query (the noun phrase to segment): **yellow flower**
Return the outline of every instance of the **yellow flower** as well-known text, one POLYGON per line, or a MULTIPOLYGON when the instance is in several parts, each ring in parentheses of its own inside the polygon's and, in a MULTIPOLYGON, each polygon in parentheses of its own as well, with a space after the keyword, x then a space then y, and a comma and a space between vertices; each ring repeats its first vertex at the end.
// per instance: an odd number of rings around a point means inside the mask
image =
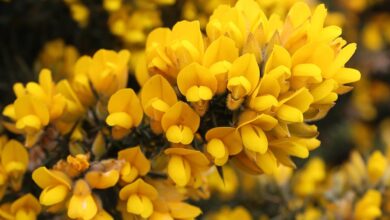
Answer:
POLYGON ((241 152, 242 148, 243 148, 241 138, 239 134, 235 128, 229 127, 217 127, 211 129, 207 132, 205 137, 207 141, 206 149, 208 153, 212 156, 214 160, 214 164, 218 166, 223 166, 227 161, 230 155, 235 155, 241 152))
POLYGON ((198 21, 189 22, 187 21, 180 21, 173 26, 172 30, 165 28, 158 28, 152 31, 149 35, 146 44, 146 62, 149 71, 156 74, 161 74, 168 77, 175 78, 180 70, 192 62, 201 62, 204 51, 204 45, 199 23, 198 21))
POLYGON ((380 192, 376 190, 370 189, 363 196, 363 197, 358 200, 355 206, 354 213, 354 219, 359 220, 373 220, 378 218, 382 216, 381 205, 382 197, 380 192))
POLYGON ((387 161, 387 160, 383 154, 380 151, 376 150, 370 156, 367 162, 367 171, 369 178, 370 182, 375 184, 376 183, 382 178, 388 166, 387 161))
POLYGON ((127 83, 128 75, 128 63, 130 56, 130 52, 126 50, 122 50, 118 52, 102 49, 96 52, 93 56, 90 61, 88 69, 88 79, 90 80, 94 90, 100 95, 104 98, 108 98, 117 91, 126 87, 127 83))
POLYGON ((39 84, 34 82, 29 82, 25 88, 26 94, 31 94, 35 98, 40 100, 46 104, 49 111, 50 117, 50 121, 54 120, 58 118, 63 114, 66 104, 65 99, 62 94, 58 93, 56 90, 56 85, 52 79, 52 75, 50 70, 46 69, 42 69, 39 75, 39 84))
POLYGON ((255 89, 259 81, 260 77, 260 71, 254 55, 252 54, 245 54, 240 57, 234 61, 228 74, 228 78, 227 89, 230 91, 232 100, 239 100, 252 93, 255 89))
POLYGON ((191 143, 198 128, 200 123, 200 119, 198 114, 187 104, 180 101, 175 104, 166 111, 162 118, 161 123, 163 129, 168 140, 173 143, 189 144, 191 143))
POLYGON ((64 110, 59 119, 55 121, 56 126, 60 131, 63 134, 70 132, 70 131, 74 125, 82 115, 84 112, 84 108, 78 98, 76 94, 67 80, 62 80, 56 84, 56 92, 62 96, 64 100, 65 104, 64 106, 64 110))
POLYGON ((18 191, 21 189, 24 175, 26 171, 29 162, 29 158, 28 151, 24 148, 22 144, 15 140, 9 140, 4 146, 1 153, 1 164, 4 170, 7 174, 9 180, 14 191, 18 191))
POLYGON ((362 184, 364 179, 367 175, 367 170, 364 162, 362 157, 361 156, 357 151, 353 151, 350 156, 348 163, 346 163, 343 167, 347 178, 351 185, 357 187, 361 187, 362 184))
POLYGON ((35 220, 41 211, 41 207, 37 199, 31 194, 26 194, 13 202, 10 208, 11 213, 14 215, 14 219, 17 220, 35 220))
POLYGON ((97 214, 98 208, 96 202, 93 197, 91 193, 91 191, 87 183, 83 180, 78 180, 75 184, 73 192, 73 194, 69 200, 68 209, 67 213, 70 218, 75 219, 75 218, 80 219, 87 220, 91 219, 97 214))
POLYGON ((141 176, 145 176, 150 170, 151 166, 150 161, 146 158, 142 152, 140 146, 135 146, 137 147, 131 147, 127 149, 122 150, 118 152, 118 160, 124 160, 125 164, 121 170, 121 179, 127 183, 130 183, 134 181, 137 177, 141 176))
POLYGON ((226 5, 221 5, 215 9, 209 20, 209 21, 206 27, 207 36, 213 41, 219 37, 225 35, 232 39, 235 43, 238 48, 241 48, 246 41, 247 35, 247 30, 244 17, 237 8, 226 5))
POLYGON ((127 212, 135 215, 139 215, 143 218, 148 218, 152 215, 154 210, 152 201, 158 198, 158 193, 156 189, 151 185, 145 182, 141 179, 138 179, 132 183, 127 185, 120 190, 119 194, 119 198, 122 200, 127 201, 126 210, 127 212))
POLYGON ((162 75, 156 74, 148 80, 142 87, 140 97, 143 109, 145 113, 151 120, 151 127, 155 133, 161 133, 162 131, 161 124, 161 120, 166 111, 177 102, 177 97, 175 91, 169 83, 162 75))
POLYGON ((49 121, 49 113, 48 109, 44 103, 37 99, 35 99, 30 95, 26 95, 16 99, 14 103, 16 124, 16 128, 23 131, 26 135, 26 146, 30 147, 35 144, 37 140, 41 130, 44 126, 48 125, 49 121))
POLYGON ((173 147, 165 150, 165 154, 169 155, 170 157, 167 168, 169 177, 174 181, 177 186, 183 187, 191 183, 195 183, 199 177, 202 171, 206 170, 208 168, 209 162, 206 156, 202 152, 190 149, 179 147, 173 147))
POLYGON ((64 201, 68 195, 71 189, 72 182, 70 178, 62 172, 54 170, 49 170, 45 167, 41 167, 37 169, 32 173, 32 178, 34 181, 43 191, 41 192, 39 200, 42 205, 49 206, 55 205, 60 203, 64 201))
POLYGON ((122 0, 104 0, 103 2, 103 6, 106 10, 112 12, 110 11, 115 11, 119 9, 122 5, 122 0))
POLYGON ((88 8, 84 5, 78 2, 76 3, 72 3, 69 5, 72 17, 79 25, 79 26, 84 27, 88 24, 89 19, 89 15, 90 13, 88 8))
POLYGON ((137 96, 132 89, 121 89, 111 96, 108 103, 108 110, 109 114, 106 119, 106 122, 108 125, 113 127, 112 134, 115 139, 119 139, 124 137, 125 135, 129 133, 132 128, 137 126, 142 122, 143 113, 141 105, 139 100, 137 96))
POLYGON ((71 76, 70 82, 72 87, 79 99, 82 104, 87 107, 91 106, 95 101, 95 99, 94 95, 90 86, 90 82, 88 76, 88 70, 91 65, 92 61, 91 57, 87 56, 82 56, 76 61, 72 77, 71 76))
POLYGON ((320 193, 319 188, 318 190, 319 183, 321 183, 325 178, 326 177, 325 166, 324 162, 320 159, 319 158, 315 158, 310 160, 303 170, 294 178, 296 178, 294 183, 293 184, 293 190, 295 194, 302 197, 309 196, 315 193, 320 193))
POLYGON ((204 54, 202 64, 214 75, 217 80, 217 89, 216 93, 219 94, 225 92, 227 84, 227 76, 233 62, 238 58, 239 54, 238 48, 235 45, 234 41, 229 38, 225 36, 221 36, 216 40, 211 43, 207 48, 204 54))
POLYGON ((186 98, 187 101, 192 102, 198 102, 207 101, 211 100, 216 91, 217 87, 217 81, 213 74, 206 68, 197 63, 192 63, 182 69, 179 73, 177 77, 177 84, 180 91, 186 98))

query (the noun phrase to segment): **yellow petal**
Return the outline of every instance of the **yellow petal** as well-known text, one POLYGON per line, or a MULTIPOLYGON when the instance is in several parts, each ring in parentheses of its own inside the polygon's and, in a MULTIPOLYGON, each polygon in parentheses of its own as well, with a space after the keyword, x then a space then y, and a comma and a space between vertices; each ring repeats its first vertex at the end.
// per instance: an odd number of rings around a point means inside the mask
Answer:
POLYGON ((240 132, 242 139, 244 147, 255 152, 264 153, 267 151, 268 147, 268 141, 266 136, 263 130, 260 128, 256 126, 250 125, 246 125, 240 128, 240 132))
POLYGON ((168 205, 173 218, 178 219, 194 219, 199 216, 202 212, 198 207, 182 202, 169 202, 168 205))
POLYGON ((296 77, 305 77, 310 78, 312 82, 316 82, 317 83, 322 81, 321 69, 316 65, 315 64, 307 63, 305 64, 299 64, 293 68, 293 76, 296 77))
POLYGON ((108 103, 108 112, 111 114, 117 112, 124 112, 131 116, 131 117, 133 121, 133 126, 137 126, 141 123, 143 115, 143 111, 139 100, 137 96, 133 90, 131 89, 121 89, 112 95, 108 103))
POLYGON ((287 18, 291 23, 294 28, 298 27, 300 25, 308 19, 311 14, 311 11, 307 4, 303 2, 296 2, 291 8, 288 13, 287 18))
POLYGON ((278 118, 279 118, 284 121, 293 123, 302 122, 303 122, 303 113, 298 109, 288 105, 282 105, 278 110, 277 114, 278 118))
POLYGON ((191 169, 189 163, 181 157, 179 156, 171 156, 171 157, 168 164, 168 173, 171 179, 179 186, 183 186, 187 185, 190 179, 191 175, 191 169))
POLYGON ((244 54, 234 61, 228 74, 228 76, 229 82, 231 78, 236 77, 242 76, 246 79, 247 79, 250 84, 250 89, 249 94, 255 89, 259 81, 260 77, 260 71, 254 54, 244 54))
POLYGON ((150 78, 145 84, 142 88, 141 93, 141 102, 146 114, 150 117, 156 120, 160 120, 162 116, 156 117, 153 113, 153 109, 164 112, 171 106, 177 102, 176 94, 174 90, 168 81, 162 76, 157 74, 150 78), (150 101, 156 99, 161 100, 160 102, 165 104, 160 104, 157 106, 150 101), (162 109, 157 107, 163 105, 165 106, 162 109))
POLYGON ((212 91, 207 87, 202 86, 198 87, 196 86, 192 86, 192 87, 188 89, 185 95, 187 99, 187 101, 192 102, 196 102, 204 100, 206 100, 206 101, 211 99, 213 95, 212 91))
POLYGON ((124 112, 115 112, 108 115, 108 117, 106 119, 106 123, 110 126, 119 126, 126 129, 129 129, 133 127, 133 120, 131 116, 128 113, 124 112))
POLYGON ((340 84, 345 84, 359 81, 361 77, 361 72, 360 74, 359 70, 351 68, 342 68, 334 75, 333 79, 337 81, 340 84))
POLYGON ((227 150, 224 144, 220 139, 214 139, 216 138, 212 139, 207 143, 207 144, 206 148, 208 153, 209 153, 215 158, 221 158, 225 156, 225 155, 229 153, 225 151, 227 150))
POLYGON ((62 172, 54 170, 49 170, 45 167, 40 167, 36 169, 35 169, 33 173, 32 174, 32 178, 37 185, 41 188, 43 189, 50 186, 63 185, 64 185, 69 189, 71 189, 71 184, 72 182, 69 177, 62 172))
POLYGON ((374 183, 376 183, 379 179, 383 177, 385 170, 387 166, 387 161, 386 159, 380 151, 376 150, 371 155, 368 160, 367 167, 368 174, 371 182, 374 183))
POLYGON ((325 78, 329 78, 334 76, 338 70, 339 68, 343 67, 346 63, 352 56, 356 50, 356 44, 354 43, 350 43, 352 44, 349 44, 343 48, 341 50, 336 56, 336 57, 329 67, 328 68, 327 72, 326 70, 326 75, 324 75, 325 78))
POLYGON ((29 214, 35 216, 41 212, 41 206, 39 203, 39 201, 31 194, 29 193, 19 198, 12 203, 11 208, 11 212, 16 212, 19 210, 28 210, 32 213, 29 214))
POLYGON ((260 112, 268 109, 272 107, 277 105, 278 101, 274 96, 270 95, 262 95, 264 96, 259 96, 251 100, 251 104, 250 104, 253 109, 260 112))
POLYGON ((290 68, 292 63, 290 55, 288 51, 284 48, 280 46, 276 45, 275 45, 271 54, 266 63, 264 71, 265 71, 265 74, 269 73, 272 70, 279 66, 286 66, 284 67, 290 68))
POLYGON ((242 98, 247 95, 249 95, 252 89, 252 86, 249 80, 246 78, 242 76, 237 76, 239 77, 233 77, 228 80, 227 89, 231 92, 233 99, 238 100, 242 98))
POLYGON ((274 155, 271 151, 267 151, 263 154, 259 153, 256 154, 256 164, 267 174, 274 174, 277 169, 277 161, 274 155))
POLYGON ((92 219, 97 213, 98 210, 97 205, 91 194, 84 196, 79 196, 73 195, 70 199, 67 213, 70 218, 71 218, 92 219))
POLYGON ((69 188, 64 185, 58 184, 60 185, 55 185, 46 187, 41 193, 39 199, 39 200, 42 205, 49 206, 60 203, 61 202, 65 199, 69 192, 69 188))
POLYGON ((28 165, 29 159, 28 153, 26 149, 23 147, 21 143, 17 141, 12 139, 5 144, 1 153, 1 161, 2 165, 6 168, 8 164, 13 163, 18 163, 26 170, 28 165))
POLYGON ((337 86, 335 81, 333 80, 326 80, 320 84, 316 86, 310 91, 314 99, 313 102, 316 102, 324 98, 330 94, 336 87, 337 86))
POLYGON ((127 203, 127 211, 134 214, 139 215, 144 218, 147 218, 151 216, 153 212, 153 205, 151 201, 148 197, 145 196, 131 195, 128 200, 127 203))
POLYGON ((216 40, 211 43, 206 50, 204 55, 203 58, 203 63, 206 67, 210 67, 211 65, 216 63, 220 61, 227 61, 232 62, 236 59, 238 58, 238 47, 237 49, 233 40, 225 36, 221 36, 216 40))
POLYGON ((169 141, 173 143, 181 143, 186 145, 191 143, 194 137, 192 130, 189 127, 185 126, 180 126, 172 125, 174 126, 170 126, 166 132, 166 136, 168 140, 169 141))

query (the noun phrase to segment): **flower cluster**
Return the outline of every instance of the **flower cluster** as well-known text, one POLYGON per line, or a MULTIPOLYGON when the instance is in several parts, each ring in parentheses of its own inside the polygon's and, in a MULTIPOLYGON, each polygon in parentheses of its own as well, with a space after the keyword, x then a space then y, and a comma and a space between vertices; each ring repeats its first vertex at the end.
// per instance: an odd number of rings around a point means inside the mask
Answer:
POLYGON ((159 28, 149 34, 145 53, 146 65, 138 68, 137 77, 142 86, 141 99, 153 112, 145 111, 155 132, 163 132, 169 142, 176 144, 205 143, 205 149, 216 165, 220 166, 226 163, 229 157, 240 167, 254 173, 273 173, 280 164, 293 167, 290 156, 305 158, 309 155, 309 151, 319 146, 317 127, 307 122, 321 119, 335 103, 339 95, 349 91, 351 87, 344 85, 361 79, 359 71, 344 66, 356 49, 356 44, 348 44, 340 37, 341 29, 335 26, 323 26, 327 11, 322 4, 312 12, 306 4, 301 2, 295 4, 288 13, 284 21, 276 15, 267 18, 255 1, 244 0, 231 7, 226 5, 220 6, 215 10, 206 27, 206 36, 202 35, 199 23, 183 21, 176 24, 172 29, 159 28), (160 94, 172 94, 164 97, 160 94), (180 93, 174 94, 175 88, 180 93))

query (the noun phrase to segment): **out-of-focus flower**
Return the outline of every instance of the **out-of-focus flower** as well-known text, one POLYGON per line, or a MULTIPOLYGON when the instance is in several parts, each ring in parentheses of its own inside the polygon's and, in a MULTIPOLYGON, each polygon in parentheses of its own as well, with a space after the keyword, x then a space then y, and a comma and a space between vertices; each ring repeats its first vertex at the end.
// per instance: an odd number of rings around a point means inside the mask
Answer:
POLYGON ((63 39, 55 39, 45 44, 41 52, 37 61, 38 69, 47 68, 53 70, 53 76, 56 81, 66 78, 70 77, 73 73, 74 66, 79 56, 79 54, 77 50, 74 46, 70 45, 66 45, 63 39))
POLYGON ((300 196, 309 196, 314 194, 315 193, 319 193, 319 184, 325 179, 326 175, 325 166, 324 162, 320 159, 319 158, 315 158, 315 159, 310 160, 303 170, 298 174, 295 181, 293 189, 296 194, 300 196))
POLYGON ((367 162, 367 170, 369 178, 371 183, 377 183, 380 178, 382 178, 388 165, 387 159, 384 156, 381 152, 377 150, 378 151, 374 151, 370 156, 367 162))
POLYGON ((35 220, 40 213, 41 211, 41 206, 38 201, 33 195, 29 193, 20 197, 14 201, 9 206, 7 211, 3 210, 0 211, 0 216, 5 219, 11 219, 20 220, 24 219, 29 220, 35 220))
POLYGON ((78 0, 64 0, 64 1, 68 6, 70 10, 72 18, 77 22, 80 27, 86 27, 89 21, 90 12, 88 8, 88 7, 78 0))
POLYGON ((236 172, 232 167, 228 166, 223 166, 222 170, 223 174, 223 180, 219 173, 216 169, 212 171, 212 172, 208 177, 208 181, 209 187, 213 190, 217 191, 221 198, 226 199, 232 199, 232 198, 240 187, 239 182, 239 177, 236 172))
POLYGON ((356 203, 354 211, 354 218, 358 220, 368 219, 369 220, 373 220, 379 218, 377 217, 381 217, 382 213, 380 208, 382 199, 381 193, 379 191, 375 190, 368 190, 360 200, 356 203))
POLYGON ((390 43, 390 24, 389 26, 390 16, 387 15, 389 14, 381 14, 374 16, 364 27, 362 31, 362 41, 365 47, 371 50, 378 51, 380 50, 390 43))
POLYGON ((2 172, 3 182, 0 190, 3 191, 6 185, 3 185, 8 180, 11 186, 14 191, 18 191, 21 189, 23 180, 24 179, 24 175, 27 170, 29 159, 28 151, 25 149, 21 143, 15 140, 9 140, 4 146, 1 152, 1 168, 5 173, 2 172))

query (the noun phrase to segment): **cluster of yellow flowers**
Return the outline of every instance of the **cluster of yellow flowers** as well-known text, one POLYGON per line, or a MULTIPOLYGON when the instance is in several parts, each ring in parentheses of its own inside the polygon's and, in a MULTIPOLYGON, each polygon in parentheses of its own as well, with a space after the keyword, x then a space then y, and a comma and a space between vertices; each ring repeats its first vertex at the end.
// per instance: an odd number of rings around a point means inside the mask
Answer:
POLYGON ((226 163, 229 156, 242 168, 255 173, 273 173, 279 164, 294 167, 289 156, 307 157, 310 150, 319 146, 316 127, 306 122, 321 119, 334 104, 338 96, 350 90, 345 84, 357 81, 360 77, 359 70, 343 67, 357 48, 355 44, 348 44, 340 37, 341 29, 335 26, 323 26, 326 15, 326 9, 322 4, 312 12, 306 4, 301 2, 294 5, 289 12, 284 22, 276 15, 267 18, 255 1, 240 1, 233 7, 224 5, 217 8, 206 27, 207 36, 203 36, 197 21, 191 22, 183 21, 176 24, 171 30, 164 28, 157 29, 149 35, 146 47, 146 66, 141 62, 137 72, 137 78, 142 86, 141 99, 153 112, 145 111, 155 132, 163 132, 171 143, 187 145, 193 141, 205 143, 205 149, 211 156, 215 164, 220 166, 226 163), (177 87, 180 93, 175 95, 172 85, 177 87), (222 114, 226 115, 224 120, 218 119, 222 114), (177 102, 175 96, 185 99, 177 102), (203 125, 205 121, 210 121, 211 125, 203 125), (204 136, 198 138, 197 132, 204 136), (160 94, 172 94, 165 97, 160 94))
POLYGON ((162 25, 160 11, 158 7, 160 5, 169 5, 174 3, 174 0, 154 0, 142 1, 138 0, 130 3, 122 2, 122 0, 103 0, 103 7, 110 13, 108 22, 111 32, 122 39, 127 47, 133 48, 137 46, 139 47, 143 47, 146 39, 147 34, 154 28, 162 25))
MULTIPOLYGON (((341 27, 323 25, 328 11, 323 4, 312 10, 304 1, 293 4, 284 17, 273 13, 268 17, 255 0, 240 0, 233 6, 221 5, 216 8, 205 26, 203 35, 199 21, 180 21, 171 28, 157 28, 147 36, 144 60, 136 66, 136 76, 141 88, 139 92, 127 87, 130 52, 126 50, 116 51, 101 49, 93 55, 78 58, 68 78, 56 82, 49 69, 41 69, 38 82, 16 83, 13 88, 17 99, 3 110, 3 124, 6 129, 24 138, 26 149, 17 141, 4 139, 1 143, 0 189, 4 192, 9 188, 19 192, 25 172, 30 169, 33 182, 42 190, 38 201, 30 193, 0 208, 0 216, 9 219, 35 219, 43 205, 45 213, 62 214, 72 219, 114 219, 117 210, 124 219, 193 219, 201 214, 201 209, 186 202, 187 199, 203 199, 209 196, 206 174, 214 165, 219 175, 224 177, 223 166, 232 161, 235 166, 248 173, 276 175, 282 167, 296 168, 291 157, 307 158, 310 151, 319 146, 317 126, 308 123, 324 118, 340 95, 353 89, 348 84, 360 80, 360 71, 344 66, 356 50, 355 43, 348 44, 341 37, 341 27), (107 197, 114 197, 115 204, 106 204, 107 197)), ((297 195, 309 195, 324 178, 325 174, 317 171, 323 169, 323 163, 317 162, 303 170, 295 182, 301 187, 294 190, 297 195)), ((145 34, 143 27, 137 32, 127 33, 126 22, 121 18, 113 23, 114 31, 132 42, 142 42, 145 34)), ((113 13, 120 13, 122 1, 104 1, 104 7, 113 13)), ((243 210, 225 210, 225 216, 243 210)))

